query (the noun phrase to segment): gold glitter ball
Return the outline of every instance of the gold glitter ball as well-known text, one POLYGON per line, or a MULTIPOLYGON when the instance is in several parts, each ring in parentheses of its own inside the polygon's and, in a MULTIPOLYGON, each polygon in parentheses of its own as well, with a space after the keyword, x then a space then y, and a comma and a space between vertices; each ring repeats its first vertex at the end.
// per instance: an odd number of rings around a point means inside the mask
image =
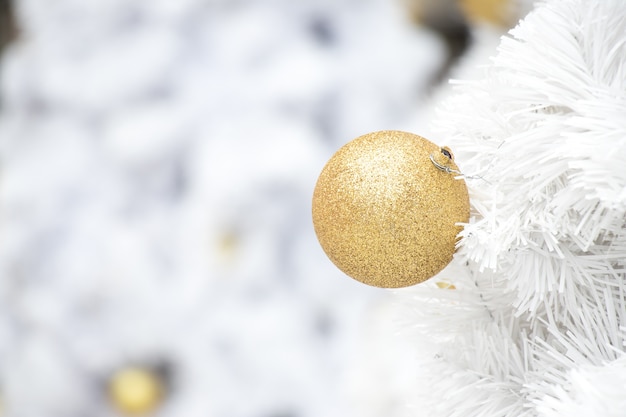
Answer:
POLYGON ((464 180, 443 168, 459 171, 448 148, 442 148, 420 136, 402 131, 380 131, 361 136, 346 144, 333 155, 321 172, 314 191, 312 205, 313 224, 319 241, 326 254, 337 267, 352 278, 369 285, 387 288, 405 287, 425 281, 440 271, 452 260, 458 235, 463 226, 458 223, 468 223, 470 209, 468 191, 464 180))

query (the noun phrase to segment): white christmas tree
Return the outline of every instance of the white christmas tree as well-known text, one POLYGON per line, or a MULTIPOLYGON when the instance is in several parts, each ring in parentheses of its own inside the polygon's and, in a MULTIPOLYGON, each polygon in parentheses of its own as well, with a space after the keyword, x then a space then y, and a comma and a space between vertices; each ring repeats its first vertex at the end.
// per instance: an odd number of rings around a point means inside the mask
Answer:
POLYGON ((437 142, 451 146, 460 169, 466 174, 472 209, 470 223, 465 226, 454 262, 428 283, 397 292, 403 301, 404 326, 410 327, 420 380, 409 400, 415 408, 414 415, 443 416, 626 416, 626 50, 626 8, 621 0, 567 0, 542 3, 502 40, 495 56, 479 81, 459 81, 454 94, 441 105, 435 129, 437 142))

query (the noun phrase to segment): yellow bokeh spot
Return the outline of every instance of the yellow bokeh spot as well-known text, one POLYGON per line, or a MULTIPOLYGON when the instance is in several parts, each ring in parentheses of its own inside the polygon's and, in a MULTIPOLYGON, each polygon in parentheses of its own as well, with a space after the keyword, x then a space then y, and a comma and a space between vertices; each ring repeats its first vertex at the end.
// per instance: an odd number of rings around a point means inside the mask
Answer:
POLYGON ((146 369, 140 368, 126 368, 115 373, 112 377, 109 383, 109 394, 112 402, 117 409, 123 413, 129 415, 142 415, 147 414, 155 410, 161 402, 164 394, 164 387, 161 377, 156 373, 146 369))
POLYGON ((234 260, 239 244, 239 237, 236 233, 232 231, 228 231, 223 233, 219 238, 217 248, 219 255, 220 259, 226 262, 231 262, 234 260))
POLYGON ((494 25, 508 27, 513 24, 512 19, 512 10, 508 9, 511 7, 510 0, 461 0, 461 7, 465 14, 471 22, 488 22, 494 25))

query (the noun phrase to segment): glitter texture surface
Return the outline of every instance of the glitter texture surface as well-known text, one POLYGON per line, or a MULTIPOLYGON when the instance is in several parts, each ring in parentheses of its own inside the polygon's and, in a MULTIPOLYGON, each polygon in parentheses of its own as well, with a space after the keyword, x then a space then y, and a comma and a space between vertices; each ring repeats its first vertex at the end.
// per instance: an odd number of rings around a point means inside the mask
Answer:
POLYGON ((425 281, 443 269, 452 259, 458 234, 463 227, 456 223, 467 223, 469 219, 469 198, 465 181, 437 168, 430 159, 431 154, 454 170, 459 169, 451 159, 441 158, 441 147, 419 136, 402 131, 379 131, 360 136, 342 147, 331 158, 321 172, 313 194, 312 211, 314 227, 321 246, 334 264, 346 274, 365 284, 387 288, 405 287, 425 281))

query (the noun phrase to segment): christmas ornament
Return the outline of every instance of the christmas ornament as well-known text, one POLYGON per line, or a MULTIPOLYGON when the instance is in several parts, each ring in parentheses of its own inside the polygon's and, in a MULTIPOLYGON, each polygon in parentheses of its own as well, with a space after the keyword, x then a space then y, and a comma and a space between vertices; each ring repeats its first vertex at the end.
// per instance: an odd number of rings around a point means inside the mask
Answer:
POLYGON ((127 415, 140 415, 149 413, 155 410, 161 402, 164 392, 164 385, 161 377, 155 372, 148 369, 131 367, 117 371, 111 378, 109 382, 109 394, 112 402, 118 410, 127 415))
POLYGON ((467 188, 448 148, 442 148, 419 136, 402 131, 380 131, 361 136, 345 145, 333 155, 321 172, 313 194, 312 211, 314 227, 320 244, 333 263, 346 274, 363 283, 379 287, 392 288, 410 286, 426 280, 442 270, 452 259, 461 225, 469 220, 469 198, 467 188))

